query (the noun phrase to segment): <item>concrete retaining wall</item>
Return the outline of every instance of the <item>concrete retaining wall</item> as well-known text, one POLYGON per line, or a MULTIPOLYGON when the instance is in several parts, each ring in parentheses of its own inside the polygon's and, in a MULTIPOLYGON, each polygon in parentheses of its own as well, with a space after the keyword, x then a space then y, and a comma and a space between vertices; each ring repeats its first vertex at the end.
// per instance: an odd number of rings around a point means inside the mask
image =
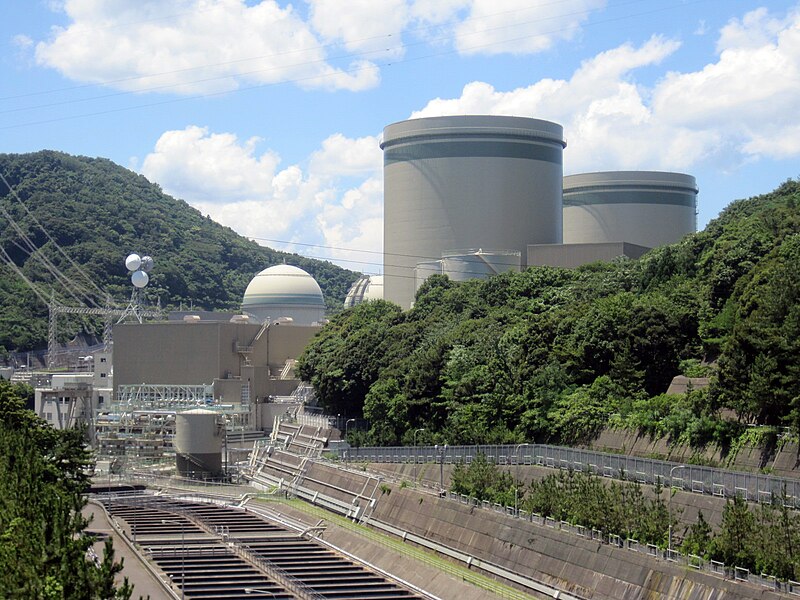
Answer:
MULTIPOLYGON (((765 588, 736 583, 685 568, 632 551, 618 548, 554 529, 507 517, 497 512, 468 506, 397 484, 384 482, 376 491, 377 502, 371 517, 515 571, 521 574, 587 598, 608 600, 643 598, 737 600, 747 598, 779 598, 786 597, 765 588)), ((372 490, 367 483, 370 476, 317 463, 309 469, 308 476, 349 492, 351 499, 372 490)), ((703 511, 710 520, 717 520, 715 498, 686 495, 694 507, 699 500, 709 505, 703 511)), ((676 495, 672 506, 677 509, 683 504, 676 495)))
POLYGON ((742 585, 686 569, 640 554, 505 516, 495 512, 468 506, 392 485, 392 492, 383 495, 377 504, 374 517, 406 530, 504 566, 517 572, 584 597, 595 599, 647 598, 698 599, 778 598, 782 596, 762 588, 742 585))
POLYGON ((795 443, 787 443, 773 450, 750 446, 742 447, 731 462, 717 447, 710 446, 701 451, 687 446, 670 446, 666 438, 653 439, 648 436, 621 430, 604 430, 597 439, 590 444, 590 449, 641 457, 681 462, 699 462, 710 466, 723 467, 738 471, 757 473, 766 469, 774 476, 800 478, 800 447, 795 443))

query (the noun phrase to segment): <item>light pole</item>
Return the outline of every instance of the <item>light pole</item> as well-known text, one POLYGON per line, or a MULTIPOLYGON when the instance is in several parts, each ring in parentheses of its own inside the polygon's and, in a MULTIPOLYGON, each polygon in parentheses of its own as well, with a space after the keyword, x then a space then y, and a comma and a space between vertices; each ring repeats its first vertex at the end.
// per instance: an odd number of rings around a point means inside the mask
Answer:
POLYGON ((669 474, 669 486, 670 484, 668 503, 668 551, 667 556, 671 559, 672 545, 671 547, 672 537, 671 503, 673 492, 673 473, 678 469, 685 469, 687 465, 676 465, 671 468, 669 474))
POLYGON ((185 600, 185 556, 186 552, 185 537, 185 527, 183 521, 173 521, 162 519, 162 524, 167 524, 180 525, 181 529, 181 547, 182 551, 181 556, 181 600, 185 600))
POLYGON ((519 470, 519 463, 520 461, 519 452, 521 448, 529 446, 529 443, 521 443, 516 446, 515 451, 516 460, 517 466, 517 481, 515 481, 515 486, 514 490, 515 494, 514 502, 515 516, 518 516, 519 513, 518 508, 518 492, 519 470))
POLYGON ((347 466, 347 462, 349 458, 349 452, 348 452, 350 445, 348 439, 347 440, 348 434, 348 429, 349 425, 352 421, 354 424, 356 420, 355 418, 351 418, 346 421, 345 426, 345 440, 348 444, 348 448, 345 452, 345 463, 347 466))
POLYGON ((417 433, 425 431, 425 428, 420 428, 415 430, 413 435, 414 457, 414 481, 415 487, 417 482, 417 448, 416 437, 417 433))
POLYGON ((443 467, 444 459, 446 455, 448 446, 445 444, 442 446, 436 445, 435 447, 438 451, 439 455, 440 473, 440 493, 444 491, 443 486, 443 467))

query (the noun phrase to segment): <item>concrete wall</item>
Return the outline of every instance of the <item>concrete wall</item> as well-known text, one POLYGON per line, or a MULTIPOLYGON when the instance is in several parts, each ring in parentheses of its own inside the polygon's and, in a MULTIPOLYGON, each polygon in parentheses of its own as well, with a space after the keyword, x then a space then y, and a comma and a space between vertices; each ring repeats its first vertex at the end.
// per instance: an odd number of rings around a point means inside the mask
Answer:
POLYGON ((618 257, 622 256, 633 259, 641 258, 650 248, 620 241, 616 242, 529 245, 527 249, 527 262, 528 266, 534 265, 572 268, 599 261, 609 262, 618 257))
MULTIPOLYGON (((490 510, 472 507, 385 481, 376 492, 377 502, 371 517, 510 569, 529 577, 592 599, 653 598, 700 600, 735 600, 747 598, 779 599, 783 596, 757 586, 739 584, 649 557, 645 554, 618 548, 554 529, 511 518, 490 510)), ((311 466, 303 485, 350 503, 359 494, 371 495, 376 479, 367 471, 360 473, 316 463, 311 466)), ((673 508, 678 512, 684 503, 702 508, 711 521, 718 520, 717 504, 721 499, 678 493, 673 499, 673 508)), ((438 465, 426 465, 425 473, 420 476, 432 480, 438 473, 438 465)), ((414 465, 391 465, 402 474, 408 475, 414 465)), ((537 467, 526 467, 525 472, 533 477, 537 467)))
POLYGON ((315 335, 321 330, 323 326, 315 325, 270 325, 268 332, 268 341, 269 365, 273 371, 271 375, 278 375, 278 371, 282 368, 287 359, 293 359, 297 358, 315 335))
POLYGON ((321 326, 272 325, 256 339, 262 328, 260 324, 200 321, 191 323, 169 322, 117 325, 114 329, 114 392, 120 385, 153 384, 178 385, 219 384, 220 391, 215 391, 217 397, 223 396, 229 401, 240 401, 234 390, 241 389, 242 382, 250 379, 252 398, 275 394, 282 395, 285 388, 271 382, 268 375, 277 375, 289 358, 297 358, 314 335, 320 330, 321 326), (251 365, 246 365, 242 355, 237 350, 238 345, 251 348, 247 357, 251 365), (241 376, 242 381, 232 382, 241 376))
POLYGON ((795 443, 786 443, 776 448, 766 448, 750 446, 743 446, 734 457, 726 456, 719 447, 711 446, 699 450, 688 446, 672 446, 667 438, 654 438, 622 430, 604 430, 591 445, 591 449, 636 456, 687 463, 702 464, 753 473, 766 471, 775 476, 800 478, 800 447, 795 443))
POLYGON ((138 324, 125 323, 114 326, 114 386, 115 392, 119 385, 147 383, 156 384, 211 384, 215 378, 223 378, 229 370, 233 376, 239 375, 239 358, 234 348, 236 342, 247 346, 260 329, 259 325, 200 321, 195 323, 169 322, 138 324))
POLYGON ((376 509, 375 517, 403 529, 435 540, 588 598, 605 599, 636 598, 699 599, 778 598, 782 596, 761 588, 740 585, 708 575, 687 570, 647 556, 523 521, 508 518, 489 510, 475 508, 393 486, 392 492, 382 495, 376 509))

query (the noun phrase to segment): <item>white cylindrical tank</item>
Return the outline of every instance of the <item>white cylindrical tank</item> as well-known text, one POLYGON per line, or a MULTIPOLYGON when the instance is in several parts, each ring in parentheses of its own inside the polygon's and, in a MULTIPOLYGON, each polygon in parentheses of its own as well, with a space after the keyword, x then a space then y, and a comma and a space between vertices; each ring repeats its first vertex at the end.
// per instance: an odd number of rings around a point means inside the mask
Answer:
POLYGON ((414 292, 415 294, 427 279, 431 276, 437 274, 443 274, 443 261, 441 260, 429 261, 421 261, 415 265, 414 276, 415 285, 414 292))
POLYGON ((516 251, 489 251, 478 249, 444 254, 442 261, 442 272, 454 281, 466 281, 472 279, 486 279, 491 276, 510 271, 519 272, 521 267, 521 253, 516 251))
POLYGON ((484 115, 433 117, 403 121, 385 127, 381 147, 384 151, 384 298, 407 308, 411 305, 416 285, 415 267, 420 263, 439 260, 447 249, 478 247, 512 249, 526 259, 527 244, 561 243, 562 230, 561 189, 562 184, 563 130, 559 124, 532 118, 484 115))
POLYGON ((199 408, 181 412, 176 415, 174 445, 177 467, 179 474, 185 476, 199 479, 218 478, 222 473, 222 451, 224 428, 217 412, 199 408))
POLYGON ((651 248, 677 242, 685 235, 696 231, 696 209, 698 188, 694 176, 678 173, 646 171, 614 171, 571 175, 564 178, 563 189, 563 240, 564 244, 585 243, 626 242, 651 248))

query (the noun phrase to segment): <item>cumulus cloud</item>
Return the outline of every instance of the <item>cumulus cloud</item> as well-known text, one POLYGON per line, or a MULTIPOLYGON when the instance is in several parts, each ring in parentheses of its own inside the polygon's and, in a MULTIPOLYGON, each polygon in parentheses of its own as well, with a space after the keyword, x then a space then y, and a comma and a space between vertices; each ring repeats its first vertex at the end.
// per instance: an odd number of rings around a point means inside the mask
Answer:
POLYGON ((411 118, 451 114, 507 114, 543 118, 563 123, 569 144, 565 154, 565 171, 574 172, 592 169, 621 168, 686 169, 704 160, 735 163, 763 156, 784 158, 800 154, 800 139, 796 115, 800 113, 800 13, 794 12, 779 20, 761 8, 727 24, 720 33, 717 59, 697 72, 670 72, 649 88, 635 82, 635 69, 655 65, 679 50, 679 42, 655 36, 638 48, 628 44, 602 53, 584 62, 569 80, 546 79, 511 91, 499 91, 485 81, 467 84, 458 98, 432 100, 421 110, 413 113, 411 118))
POLYGON ((431 0, 307 0, 309 7, 307 19, 289 4, 283 7, 275 0, 173 0, 167 3, 160 0, 66 0, 58 4, 70 21, 66 27, 54 27, 49 38, 35 44, 35 58, 39 65, 59 70, 66 77, 134 92, 155 91, 180 94, 220 93, 248 86, 290 81, 307 88, 362 90, 376 86, 380 80, 379 61, 400 59, 405 53, 405 44, 436 40, 437 45, 450 44, 461 54, 523 54, 544 51, 558 41, 572 39, 591 12, 605 7, 606 0, 568 0, 532 3, 528 0, 431 0))
POLYGON ((328 42, 342 42, 347 50, 357 52, 378 53, 385 57, 397 57, 403 54, 400 36, 408 21, 409 8, 405 0, 349 0, 345 4, 340 0, 309 0, 311 11, 311 23, 315 30, 328 42))
POLYGON ((62 7, 72 22, 66 28, 54 28, 51 39, 36 44, 36 58, 39 64, 56 69, 71 79, 108 84, 127 91, 159 90, 183 94, 223 92, 247 85, 294 81, 304 87, 359 90, 376 86, 379 79, 378 69, 372 62, 357 57, 345 68, 334 67, 327 59, 325 48, 306 22, 289 6, 282 8, 273 0, 265 0, 251 5, 243 0, 178 0, 168 3, 157 0, 142 0, 135 2, 96 0, 66 0, 62 7))
POLYGON ((532 3, 528 0, 472 0, 467 17, 455 27, 455 46, 463 54, 527 54, 547 50, 558 41, 571 39, 579 32, 581 24, 587 20, 591 12, 605 7, 605 0, 566 0, 557 3, 551 2, 532 3))
POLYGON ((260 138, 240 139, 232 133, 214 133, 203 127, 189 126, 184 129, 164 132, 156 143, 153 151, 144 159, 141 171, 148 178, 159 183, 167 193, 183 199, 215 220, 267 245, 276 245, 262 239, 317 243, 325 247, 310 251, 304 245, 288 249, 343 261, 359 261, 343 264, 355 269, 374 270, 381 261, 377 254, 382 248, 382 154, 376 137, 348 138, 340 134, 330 135, 310 157, 305 170, 298 165, 281 166, 278 154, 271 150, 259 152, 260 138), (356 249, 368 252, 343 251, 338 248, 356 249), (353 178, 357 183, 348 185, 353 178))

